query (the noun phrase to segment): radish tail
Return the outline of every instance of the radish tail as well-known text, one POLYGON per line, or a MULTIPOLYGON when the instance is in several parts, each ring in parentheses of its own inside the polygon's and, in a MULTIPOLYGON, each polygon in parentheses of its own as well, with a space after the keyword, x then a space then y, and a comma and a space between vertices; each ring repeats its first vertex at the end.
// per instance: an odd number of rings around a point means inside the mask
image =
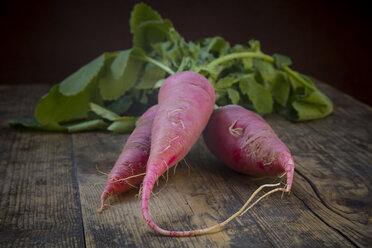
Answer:
POLYGON ((105 203, 106 199, 112 195, 112 193, 107 190, 105 190, 101 195, 101 202, 100 209, 97 210, 98 213, 102 213, 105 208, 105 203))
POLYGON ((293 181, 294 167, 294 162, 293 158, 290 154, 286 153, 282 153, 279 157, 278 159, 286 174, 286 189, 288 193, 291 189, 291 188, 293 181))
POLYGON ((243 214, 252 207, 265 197, 273 193, 278 191, 282 191, 286 192, 288 190, 284 188, 277 188, 268 192, 261 197, 257 200, 247 209, 247 207, 256 195, 263 189, 267 187, 276 187, 280 185, 280 183, 274 184, 266 184, 261 186, 254 192, 241 209, 224 221, 220 223, 210 227, 202 229, 186 231, 171 231, 163 229, 155 224, 151 218, 148 209, 148 205, 150 194, 155 182, 155 180, 151 181, 147 181, 144 187, 142 202, 142 210, 143 216, 149 226, 155 231, 163 235, 168 236, 180 237, 189 236, 193 236, 211 233, 222 227, 227 224, 235 218, 243 214))
POLYGON ((122 181, 124 181, 133 188, 137 187, 136 186, 129 183, 128 180, 136 177, 143 176, 147 173, 140 173, 126 178, 118 179, 114 180, 114 178, 111 178, 111 175, 107 175, 113 180, 111 182, 107 184, 104 190, 101 195, 101 202, 100 209, 97 210, 98 213, 102 213, 105 208, 105 203, 106 199, 113 195, 114 190, 113 188, 115 183, 122 181))

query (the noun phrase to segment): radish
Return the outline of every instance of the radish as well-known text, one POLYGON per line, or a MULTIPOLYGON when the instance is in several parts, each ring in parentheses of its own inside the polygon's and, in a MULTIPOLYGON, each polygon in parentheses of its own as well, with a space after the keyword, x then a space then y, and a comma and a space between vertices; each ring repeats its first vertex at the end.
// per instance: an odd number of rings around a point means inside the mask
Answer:
POLYGON ((197 73, 189 71, 184 71, 172 75, 166 79, 159 90, 158 99, 158 110, 152 128, 150 156, 146 166, 146 175, 143 181, 142 190, 142 210, 143 216, 149 226, 154 230, 164 235, 173 236, 188 236, 197 234, 200 231, 168 231, 161 228, 154 223, 149 214, 148 205, 149 199, 155 183, 160 176, 172 166, 179 162, 189 151, 201 134, 208 122, 210 115, 212 114, 215 102, 215 94, 212 86, 207 79, 197 73))
POLYGON ((272 176, 281 174, 285 174, 287 179, 285 191, 290 191, 292 185, 294 169, 294 161, 288 148, 277 136, 273 130, 266 121, 257 114, 242 107, 237 105, 227 105, 214 111, 208 124, 203 134, 205 142, 210 151, 227 165, 238 172, 255 176, 272 176))
MULTIPOLYGON (((282 188, 277 188, 268 192, 262 196, 247 208, 248 205, 253 199, 263 188, 279 186, 279 184, 267 184, 263 185, 256 190, 241 209, 224 221, 213 226, 202 229, 185 231, 171 231, 163 229, 154 223, 149 214, 148 204, 151 193, 155 183, 162 174, 182 159, 192 147, 207 124, 214 107, 215 97, 214 91, 208 80, 196 73, 188 71, 184 71, 173 75, 166 79, 160 89, 158 99, 158 111, 153 123, 151 139, 151 146, 150 155, 146 167, 146 175, 143 181, 142 192, 142 210, 143 216, 149 226, 158 233, 168 236, 192 236, 210 233, 225 225, 238 216, 243 214, 266 196, 277 191, 289 191, 290 187, 286 189, 282 188)), ((237 120, 234 124, 227 127, 228 132, 230 129, 235 140, 242 130, 236 128, 235 124, 241 120, 237 120)), ((260 130, 263 131, 269 127, 266 123, 260 130)), ((217 146, 225 141, 218 140, 217 146)), ((292 161, 292 175, 293 173, 293 159, 292 161)), ((205 131, 207 134, 211 129, 205 131)))
POLYGON ((104 209, 106 199, 110 196, 130 190, 141 182, 144 176, 146 168, 146 164, 150 154, 151 136, 151 132, 154 119, 158 109, 157 104, 147 110, 141 117, 138 122, 137 126, 129 137, 120 155, 110 173, 109 173, 106 185, 101 195, 101 206, 98 212, 101 213, 104 209))

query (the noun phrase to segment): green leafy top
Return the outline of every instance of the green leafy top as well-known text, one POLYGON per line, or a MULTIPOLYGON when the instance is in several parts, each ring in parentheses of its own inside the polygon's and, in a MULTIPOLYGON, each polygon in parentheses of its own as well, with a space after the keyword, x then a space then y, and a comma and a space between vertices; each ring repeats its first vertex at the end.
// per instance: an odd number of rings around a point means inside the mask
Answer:
POLYGON ((135 5, 131 15, 130 26, 133 37, 133 48, 121 51, 105 53, 95 59, 52 88, 48 94, 41 98, 36 108, 35 119, 17 118, 10 121, 10 125, 17 128, 22 127, 40 130, 73 132, 100 129, 110 130, 116 133, 129 132, 134 128, 136 118, 131 116, 138 116, 157 101, 157 91, 166 77, 179 71, 192 70, 207 77, 216 90, 216 105, 238 104, 262 114, 276 112, 294 121, 301 121, 322 118, 333 112, 333 106, 329 98, 319 91, 311 78, 294 71, 289 66, 293 63, 288 57, 277 54, 271 56, 263 53, 259 41, 251 39, 247 45, 231 45, 220 36, 187 42, 174 28, 170 20, 164 19, 148 5, 141 3, 135 5))

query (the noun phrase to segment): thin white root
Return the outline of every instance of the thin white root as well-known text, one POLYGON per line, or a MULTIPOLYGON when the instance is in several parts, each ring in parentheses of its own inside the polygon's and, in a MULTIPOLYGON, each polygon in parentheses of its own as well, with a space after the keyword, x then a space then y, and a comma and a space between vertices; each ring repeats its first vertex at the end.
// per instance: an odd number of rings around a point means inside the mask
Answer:
MULTIPOLYGON (((243 206, 241 209, 224 221, 220 223, 208 228, 202 229, 198 233, 198 235, 208 233, 210 233, 215 230, 222 227, 227 224, 234 219, 239 216, 245 213, 247 207, 253 199, 263 188, 268 187, 275 187, 280 185, 280 183, 276 183, 278 184, 265 184, 261 186, 254 192, 243 206)), ((283 188, 276 188, 275 191, 273 190, 269 192, 273 193, 273 192, 277 191, 284 190, 283 188)), ((266 194, 258 199, 253 205, 254 205, 260 200, 268 194, 266 192, 266 194)), ((249 209, 253 206, 251 206, 247 209, 249 209)))
POLYGON ((167 169, 169 169, 168 163, 164 160, 162 160, 165 165, 166 165, 167 169))
POLYGON ((161 154, 163 153, 171 147, 170 145, 166 145, 168 146, 166 147, 161 151, 158 153, 161 154))
POLYGON ((244 148, 245 146, 251 143, 256 140, 256 139, 260 136, 256 135, 250 138, 245 141, 242 147, 244 148))
POLYGON ((190 173, 191 167, 188 163, 185 158, 183 160, 188 168, 188 176, 190 176, 190 173))
POLYGON ((263 163, 263 166, 266 166, 272 164, 276 159, 276 157, 274 156, 270 156, 272 157, 270 161, 268 162, 263 163))
MULTIPOLYGON (((129 179, 137 177, 146 175, 146 173, 142 173, 135 175, 127 177, 127 178, 118 179, 111 182, 109 182, 109 184, 113 184, 118 182, 125 181, 129 180, 129 179)), ((129 185, 134 188, 136 188, 138 187, 128 182, 125 182, 129 185)), ((97 183, 94 185, 99 184, 108 184, 106 183, 97 183)), ((111 179, 113 179, 115 178, 110 176, 111 179)))
POLYGON ((170 143, 179 138, 179 136, 177 136, 173 138, 168 142, 170 143))
POLYGON ((183 111, 183 109, 180 108, 176 109, 175 109, 167 113, 168 120, 170 117, 170 115, 174 113, 175 112, 183 111))
POLYGON ((169 175, 169 167, 166 172, 166 185, 168 183, 169 175))
POLYGON ((177 167, 179 163, 178 163, 174 165, 174 168, 173 175, 175 175, 177 167))
POLYGON ((172 122, 171 121, 172 125, 177 126, 181 126, 184 131, 185 127, 185 126, 182 120, 178 120, 178 122, 172 122))
POLYGON ((175 140, 179 138, 179 136, 177 136, 168 141, 168 143, 167 147, 166 147, 161 151, 157 154, 162 154, 163 153, 171 147, 171 143, 175 140))
MULTIPOLYGON (((172 125, 177 126, 181 126, 183 130, 184 128, 185 130, 185 126, 182 120, 180 119, 181 120, 177 120, 177 122, 173 121, 172 122, 171 121, 172 125)), ((179 108, 180 109, 175 109, 167 113, 167 117, 169 121, 171 117, 171 116, 173 113, 183 111, 183 109, 179 108)))
POLYGON ((236 120, 230 125, 229 130, 230 134, 233 135, 233 136, 238 138, 242 136, 243 134, 243 128, 233 128, 239 119, 236 120))
POLYGON ((98 168, 98 164, 96 164, 96 169, 98 173, 99 171, 99 173, 107 176, 110 177, 111 175, 102 171, 98 168))
POLYGON ((281 198, 282 199, 284 195, 285 191, 282 191, 281 198))
MULTIPOLYGON (((151 193, 151 195, 156 196, 158 195, 156 194, 159 194, 167 185, 169 177, 169 169, 171 168, 168 168, 166 172, 166 176, 165 177, 163 173, 162 176, 163 177, 164 177, 166 181, 165 182, 164 186, 159 189, 159 192, 158 190, 155 194, 153 190, 151 193)), ((158 187, 159 181, 159 180, 156 180, 156 184, 158 187)))
MULTIPOLYGON (((135 175, 120 179, 116 180, 110 183, 115 183, 117 182, 129 180, 129 179, 137 177, 146 175, 145 171, 144 173, 137 174, 135 175)), ((128 181, 127 183, 129 184, 128 181)))
POLYGON ((141 198, 142 194, 142 191, 143 187, 142 189, 143 184, 141 182, 139 189, 138 194, 135 195, 136 198, 141 198))
MULTIPOLYGON (((127 178, 118 179, 111 182, 109 183, 111 184, 116 183, 121 181, 125 181, 130 179, 133 178, 146 175, 146 173, 141 173, 136 175, 135 175, 127 177, 127 178)), ((101 185, 106 185, 107 183, 105 182, 103 183, 95 183, 94 186, 101 185)), ((135 188, 137 188, 137 187, 133 185, 128 182, 125 182, 129 185, 135 188)), ((114 177, 110 176, 111 179, 114 179, 114 177)))
POLYGON ((266 134, 267 132, 267 130, 260 130, 262 131, 257 131, 259 132, 255 133, 255 135, 251 137, 244 142, 243 147, 244 147, 249 144, 253 142, 257 139, 263 136, 262 135, 262 134, 266 134))
MULTIPOLYGON (((266 193, 259 198, 251 205, 242 212, 239 216, 242 216, 243 215, 250 209, 260 201, 267 196, 269 196, 269 195, 278 191, 282 191, 283 193, 287 191, 285 188, 277 188, 275 189, 274 189, 266 193)), ((280 183, 276 184, 279 185, 280 185, 280 183)))

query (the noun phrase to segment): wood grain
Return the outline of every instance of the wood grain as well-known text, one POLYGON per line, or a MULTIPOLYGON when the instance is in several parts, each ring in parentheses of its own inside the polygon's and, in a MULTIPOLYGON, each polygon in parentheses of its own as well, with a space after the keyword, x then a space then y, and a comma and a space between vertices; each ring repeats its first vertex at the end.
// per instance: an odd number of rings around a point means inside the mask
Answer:
MULTIPOLYGON (((92 132, 72 134, 25 132, 17 132, 7 127, 7 121, 14 116, 31 117, 38 98, 48 90, 46 86, 0 86, 0 95, 6 104, 0 106, 0 247, 147 247, 370 247, 372 243, 372 186, 370 182, 372 175, 372 109, 323 84, 317 84, 325 91, 335 103, 335 111, 333 115, 325 119, 300 123, 292 123, 277 115, 269 115, 265 118, 291 150, 295 158, 296 168, 292 192, 283 196, 279 193, 266 198, 244 215, 233 221, 220 232, 209 235, 187 238, 174 238, 159 236, 150 229, 142 218, 138 189, 113 197, 109 201, 111 206, 101 214, 97 214, 101 194, 107 177, 98 172, 96 166, 105 173, 110 171, 128 136, 116 135, 106 132, 92 132)), ((222 221, 240 208, 254 190, 264 183, 271 183, 278 178, 257 179, 236 173, 225 166, 207 150, 204 141, 200 139, 185 159, 168 172, 168 176, 161 179, 150 201, 150 212, 155 222, 161 227, 174 230, 188 230, 212 225, 222 221)))
MULTIPOLYGON (((341 191, 342 187, 348 187, 345 182, 352 180, 349 173, 339 174, 327 169, 337 160, 340 172, 348 169, 348 164, 339 162, 350 156, 348 152, 338 151, 337 147, 348 140, 339 140, 344 136, 342 131, 355 125, 355 121, 351 123, 347 118, 352 118, 352 113, 341 113, 337 107, 335 113, 331 118, 305 123, 291 123, 277 115, 271 115, 266 118, 292 150, 297 163, 296 178, 293 193, 282 198, 278 195, 273 196, 260 203, 247 214, 232 223, 221 232, 211 235, 180 240, 156 235, 147 227, 141 217, 140 200, 135 197, 136 191, 113 198, 113 206, 103 213, 105 220, 99 220, 94 211, 98 207, 99 197, 104 185, 98 184, 93 192, 92 187, 98 179, 103 184, 106 178, 99 175, 92 164, 98 164, 102 170, 109 172, 124 143, 126 136, 117 136, 105 133, 97 134, 94 142, 89 134, 74 135, 83 210, 88 207, 90 212, 84 219, 87 243, 95 247, 106 244, 110 246, 147 246, 158 247, 163 245, 175 247, 220 246, 230 246, 247 244, 251 247, 301 247, 305 246, 320 247, 342 247, 368 246, 371 237, 369 215, 371 206, 369 185, 361 186, 361 195, 350 195, 356 199, 364 199, 363 209, 353 209, 362 224, 352 222, 331 208, 332 204, 327 205, 324 199, 342 206, 340 202, 350 191, 341 191), (104 240, 91 228, 103 225, 110 222, 110 229, 106 226, 98 229, 113 230, 106 233, 104 240), (338 140, 333 149, 327 149, 331 140, 338 140), (310 175, 325 173, 320 181, 310 175), (334 123, 338 123, 339 130, 328 131, 334 127, 334 123), (350 122, 347 127, 342 122, 350 122), (343 179, 335 182, 335 178, 343 179), (86 186, 88 180, 91 185, 86 186)), ((155 221, 162 227, 174 230, 185 230, 203 227, 218 223, 238 210, 253 191, 262 184, 274 180, 256 181, 246 176, 237 174, 226 168, 208 152, 201 139, 186 158, 187 163, 191 168, 187 167, 185 162, 179 164, 175 175, 171 169, 168 182, 159 184, 160 192, 156 193, 150 203, 150 210, 155 221)), ((349 105, 354 105, 362 115, 372 114, 368 108, 341 94, 325 87, 326 91, 331 95, 336 104, 349 100, 349 105)), ((363 140, 354 137, 349 146, 356 146, 362 156, 361 161, 369 161, 370 136, 365 135, 363 140)), ((365 163, 359 169, 368 170, 369 165, 365 163)), ((369 116, 360 116, 360 124, 365 120, 369 116)), ((359 181, 367 182, 368 178, 362 176, 359 181)))
POLYGON ((290 124, 274 115, 268 120, 284 141, 288 145, 295 156, 296 168, 295 178, 296 182, 293 192, 320 219, 351 242, 355 246, 367 247, 372 244, 372 187, 371 183, 372 173, 372 113, 371 108, 321 83, 321 89, 330 96, 335 106, 334 114, 328 118, 311 122, 290 124))
MULTIPOLYGON (((74 143, 78 171, 79 184, 84 220, 84 227, 87 246, 92 247, 99 247, 103 246, 112 247, 124 246, 129 247, 213 247, 228 246, 236 242, 249 242, 257 247, 270 247, 271 245, 254 221, 248 219, 246 227, 240 225, 239 234, 233 229, 206 236, 187 238, 174 238, 159 236, 150 230, 142 217, 140 201, 136 196, 139 190, 134 190, 111 199, 112 206, 99 215, 95 212, 99 205, 99 197, 104 187, 106 177, 97 172, 95 164, 103 171, 109 172, 125 141, 127 135, 114 135, 106 133, 93 134, 74 134, 74 143), (238 235, 239 240, 231 240, 238 235), (249 229, 249 232, 242 232, 249 229)), ((165 228, 186 229, 215 224, 224 217, 229 215, 240 207, 241 202, 235 205, 227 203, 235 197, 227 197, 233 194, 231 189, 210 190, 217 185, 222 185, 218 182, 213 182, 214 178, 224 181, 222 174, 234 175, 234 173, 221 165, 214 168, 207 168, 210 154, 198 151, 198 144, 186 158, 190 168, 183 162, 178 165, 175 174, 173 168, 169 173, 168 183, 165 183, 165 179, 161 180, 150 203, 150 210, 156 222, 165 228)))
POLYGON ((47 87, 22 86, 24 87, 1 87, 0 92, 0 98, 7 103, 0 106, 1 115, 0 140, 0 200, 0 247, 84 247, 80 207, 77 186, 75 179, 72 155, 71 139, 70 135, 45 133, 25 132, 17 132, 7 127, 7 121, 13 116, 31 116, 37 99, 44 93, 47 87))

